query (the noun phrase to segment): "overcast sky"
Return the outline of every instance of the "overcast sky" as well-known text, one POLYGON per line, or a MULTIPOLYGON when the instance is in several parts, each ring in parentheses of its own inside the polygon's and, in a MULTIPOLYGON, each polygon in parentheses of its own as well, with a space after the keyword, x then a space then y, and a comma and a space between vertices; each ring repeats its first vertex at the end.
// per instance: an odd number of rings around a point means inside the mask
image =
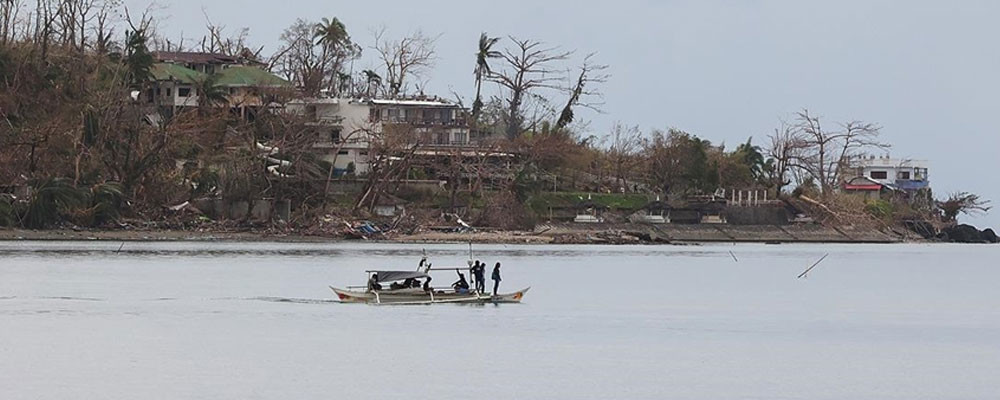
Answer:
MULTIPOLYGON (((731 147, 751 136, 761 145, 780 120, 805 107, 830 123, 857 119, 880 123, 885 139, 893 143, 892 156, 931 161, 931 183, 938 197, 957 190, 976 192, 1000 204, 1000 178, 995 177, 997 154, 1000 150, 1000 99, 1000 22, 1000 2, 994 1, 722 1, 656 1, 624 0, 596 3, 566 0, 484 2, 428 0, 419 1, 249 0, 159 0, 160 33, 173 37, 200 38, 204 33, 204 13, 233 32, 240 27, 250 27, 252 43, 274 50, 281 32, 298 18, 338 17, 345 23, 354 40, 366 47, 371 46, 371 29, 384 25, 395 37, 419 29, 437 36, 438 63, 429 77, 428 94, 473 93, 473 62, 479 33, 485 31, 493 36, 516 35, 579 51, 578 55, 597 51, 599 61, 611 65, 612 79, 604 86, 606 114, 583 113, 594 134, 603 135, 616 120, 646 129, 675 127, 731 147)), ((989 216, 964 220, 1000 228, 1000 209, 989 216)), ((133 10, 147 7, 147 0, 126 0, 133 10)), ((355 70, 376 65, 368 53, 355 70)))

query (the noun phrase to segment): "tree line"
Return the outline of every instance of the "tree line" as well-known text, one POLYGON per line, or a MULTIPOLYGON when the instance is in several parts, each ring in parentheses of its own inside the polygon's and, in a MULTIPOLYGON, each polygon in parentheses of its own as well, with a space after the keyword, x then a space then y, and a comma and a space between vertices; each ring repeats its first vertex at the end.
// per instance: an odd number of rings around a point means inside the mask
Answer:
MULTIPOLYGON (((282 104, 300 96, 372 97, 396 98, 424 92, 438 57, 435 47, 437 36, 420 31, 394 37, 385 29, 373 30, 368 46, 361 45, 339 18, 299 19, 285 29, 272 53, 250 43, 248 28, 232 31, 206 17, 206 32, 200 39, 170 38, 159 34, 153 8, 136 15, 117 0, 0 0, 0 166, 0 182, 32 185, 37 193, 63 193, 33 197, 44 205, 30 205, 5 197, 0 203, 0 224, 42 227, 68 218, 84 225, 109 223, 108 206, 141 218, 158 218, 164 206, 207 195, 249 200, 262 197, 291 198, 305 214, 327 212, 327 189, 314 183, 331 179, 333 169, 311 150, 316 137, 301 116, 279 110, 250 121, 235 118, 224 108, 212 106, 228 100, 210 77, 197 84, 203 100, 197 109, 169 116, 153 116, 136 96, 152 88, 153 51, 199 51, 225 54, 251 62, 293 83, 295 90, 262 91, 267 103, 282 104), (367 52, 377 61, 377 67, 355 71, 352 66, 367 52), (268 173, 268 159, 279 159, 282 172, 268 173), (262 158, 261 142, 269 148, 262 158)), ((777 194, 797 189, 828 197, 849 174, 851 159, 887 150, 879 124, 859 120, 832 124, 804 109, 755 144, 752 138, 731 148, 678 129, 648 130, 618 122, 605 133, 594 133, 579 116, 582 110, 602 111, 601 87, 611 79, 610 68, 590 52, 574 65, 575 51, 514 35, 493 36, 485 32, 470 39, 470 77, 475 84, 466 118, 474 135, 496 139, 478 143, 482 154, 502 152, 518 155, 516 164, 497 165, 480 156, 470 160, 457 153, 435 172, 447 182, 451 206, 462 196, 480 200, 497 210, 516 210, 530 195, 552 185, 557 190, 654 193, 669 196, 715 193, 718 189, 765 189, 777 194)), ((373 208, 376 198, 391 191, 393 181, 420 173, 411 131, 382 131, 373 143, 373 163, 362 194, 352 201, 351 212, 373 208)), ((965 204, 965 210, 989 209, 979 197, 955 196, 938 204, 965 204)), ((465 95, 454 94, 456 103, 465 104, 465 95)))

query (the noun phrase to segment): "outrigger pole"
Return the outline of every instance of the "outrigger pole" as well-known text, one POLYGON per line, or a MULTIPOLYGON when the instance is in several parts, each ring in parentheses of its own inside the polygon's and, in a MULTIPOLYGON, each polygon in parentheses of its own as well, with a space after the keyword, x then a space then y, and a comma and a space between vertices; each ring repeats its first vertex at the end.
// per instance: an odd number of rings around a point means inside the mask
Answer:
POLYGON ((829 253, 827 253, 821 258, 811 266, 800 274, 797 278, 800 279, 804 277, 814 268, 826 259, 829 255, 829 253))

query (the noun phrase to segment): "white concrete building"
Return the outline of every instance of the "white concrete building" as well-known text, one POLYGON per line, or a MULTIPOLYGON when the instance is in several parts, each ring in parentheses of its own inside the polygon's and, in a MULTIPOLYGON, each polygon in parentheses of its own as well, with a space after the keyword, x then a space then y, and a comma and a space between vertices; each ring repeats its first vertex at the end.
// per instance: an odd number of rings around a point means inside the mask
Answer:
POLYGON ((305 116, 309 124, 316 128, 318 139, 314 146, 323 151, 323 159, 333 164, 336 169, 342 173, 352 169, 358 173, 366 173, 369 169, 371 143, 389 128, 398 128, 402 134, 409 136, 408 142, 429 148, 458 147, 469 145, 469 130, 464 115, 465 110, 458 105, 437 99, 415 98, 394 100, 380 99, 317 98, 296 100, 288 104, 287 109, 305 116))
MULTIPOLYGON (((856 176, 867 178, 879 184, 909 192, 915 191, 929 187, 929 162, 921 160, 899 159, 887 157, 868 156, 852 160, 850 166, 856 176)), ((844 175, 850 178, 850 173, 844 175)))

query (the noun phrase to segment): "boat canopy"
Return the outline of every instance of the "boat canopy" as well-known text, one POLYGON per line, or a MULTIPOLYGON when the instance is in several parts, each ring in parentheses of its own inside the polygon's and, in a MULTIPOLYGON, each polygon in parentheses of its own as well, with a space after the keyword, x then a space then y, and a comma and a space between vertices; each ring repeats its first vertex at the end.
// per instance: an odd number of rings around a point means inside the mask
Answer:
POLYGON ((420 271, 368 271, 369 273, 378 274, 377 282, 388 282, 399 281, 414 278, 427 278, 429 275, 420 271))

